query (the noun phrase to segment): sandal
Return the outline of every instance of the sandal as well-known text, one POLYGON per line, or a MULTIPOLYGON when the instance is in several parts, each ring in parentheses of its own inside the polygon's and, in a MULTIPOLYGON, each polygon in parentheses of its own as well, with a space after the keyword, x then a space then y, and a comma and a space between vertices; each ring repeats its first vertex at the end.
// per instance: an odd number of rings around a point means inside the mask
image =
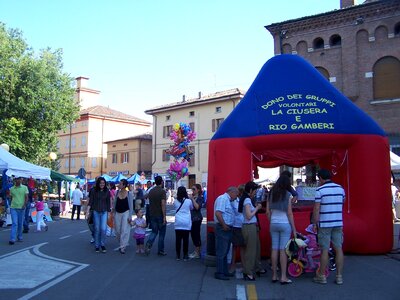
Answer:
POLYGON ((253 276, 243 273, 243 279, 246 281, 255 281, 255 280, 254 276, 253 276))
POLYGON ((287 281, 281 281, 280 284, 283 285, 291 284, 293 282, 289 279, 285 280, 287 281))

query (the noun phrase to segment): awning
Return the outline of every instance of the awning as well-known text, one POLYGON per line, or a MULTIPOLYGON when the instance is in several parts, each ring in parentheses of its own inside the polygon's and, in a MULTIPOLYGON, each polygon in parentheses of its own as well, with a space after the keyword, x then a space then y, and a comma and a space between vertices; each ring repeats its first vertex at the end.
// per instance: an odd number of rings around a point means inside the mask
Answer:
POLYGON ((51 172, 50 176, 52 180, 57 181, 77 182, 81 181, 77 178, 60 173, 53 170, 51 170, 51 172))

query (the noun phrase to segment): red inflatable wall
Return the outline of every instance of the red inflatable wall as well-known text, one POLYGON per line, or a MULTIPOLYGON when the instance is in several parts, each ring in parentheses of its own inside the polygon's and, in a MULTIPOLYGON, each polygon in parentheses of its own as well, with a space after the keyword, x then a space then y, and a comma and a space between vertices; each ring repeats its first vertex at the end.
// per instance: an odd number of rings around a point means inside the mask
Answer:
MULTIPOLYGON (((272 161, 273 165, 296 165, 310 163, 317 163, 322 167, 332 170, 332 164, 336 165, 333 180, 345 188, 347 198, 344 207, 344 249, 346 253, 375 254, 385 253, 391 250, 393 241, 393 228, 391 212, 391 206, 389 150, 386 138, 377 135, 335 134, 283 134, 234 139, 230 138, 211 140, 209 147, 209 157, 207 203, 207 217, 209 222, 213 220, 213 211, 215 198, 224 193, 229 186, 237 186, 252 179, 252 172, 254 168, 253 152, 263 158, 258 164, 265 166, 272 161), (326 154, 334 152, 346 153, 341 161, 333 161, 332 156, 326 154), (268 161, 268 155, 274 158, 268 161), (281 157, 281 161, 275 158, 281 157)), ((270 252, 270 246, 269 227, 267 219, 264 215, 260 216, 261 226, 260 235, 263 255, 268 256, 270 252)), ((301 232, 309 223, 310 210, 294 212, 297 230, 301 232)), ((213 230, 210 225, 208 231, 213 230)))

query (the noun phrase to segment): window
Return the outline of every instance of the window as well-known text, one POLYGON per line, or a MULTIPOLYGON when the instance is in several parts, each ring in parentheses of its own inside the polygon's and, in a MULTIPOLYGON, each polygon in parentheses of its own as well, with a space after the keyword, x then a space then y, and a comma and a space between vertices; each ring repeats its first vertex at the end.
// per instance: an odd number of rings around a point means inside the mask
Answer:
POLYGON ((222 112, 222 108, 220 107, 216 107, 215 113, 216 112, 217 113, 221 113, 222 112))
POLYGON ((127 152, 123 152, 125 153, 121 153, 121 162, 124 163, 128 163, 129 161, 129 153, 127 152))
POLYGON ((218 119, 212 119, 212 132, 214 132, 218 130, 218 129, 221 125, 224 120, 224 118, 220 118, 218 119))
POLYGON ((171 154, 167 153, 167 150, 163 150, 162 155, 162 161, 169 161, 170 159, 170 155, 171 154))
POLYGON ((326 68, 320 67, 316 67, 317 71, 318 70, 328 81, 330 76, 328 70, 324 69, 326 68))
POLYGON ((69 144, 70 146, 69 142, 69 138, 66 139, 66 144, 65 148, 69 149, 69 144))
POLYGON ((85 167, 85 158, 81 158, 80 161, 80 167, 83 168, 85 167))
POLYGON ((313 48, 316 49, 323 49, 324 47, 324 40, 321 38, 320 37, 316 38, 313 42, 313 48))
POLYGON ((394 32, 395 36, 396 36, 400 35, 400 22, 396 24, 394 28, 394 32))
POLYGON ((81 141, 81 146, 86 146, 86 136, 82 136, 81 141))
POLYGON ((69 168, 69 159, 68 157, 65 161, 65 168, 69 168))
POLYGON ((189 148, 189 152, 192 152, 192 155, 189 162, 189 166, 191 167, 195 166, 195 148, 196 147, 192 146, 187 147, 189 148))
POLYGON ((341 39, 340 35, 334 34, 336 35, 332 35, 330 38, 330 46, 340 46, 341 44, 341 39))
POLYGON ((196 130, 195 129, 195 123, 194 122, 190 122, 189 125, 192 131, 196 130))
POLYGON ((190 111, 189 113, 189 117, 194 117, 195 116, 195 112, 194 111, 190 111))
POLYGON ((60 149, 60 141, 57 141, 56 147, 58 148, 56 149, 60 149))
POLYGON ((117 158, 117 154, 115 153, 113 154, 112 155, 112 164, 117 164, 118 163, 117 158))
POLYGON ((92 158, 91 165, 92 168, 96 168, 97 166, 97 158, 93 157, 95 158, 92 158))
POLYGON ((169 121, 170 119, 170 115, 167 115, 166 117, 166 121, 169 121))
POLYGON ((400 61, 394 57, 388 56, 380 59, 376 62, 373 68, 373 91, 374 99, 395 99, 400 98, 400 84, 399 86, 400 78, 400 61))
POLYGON ((164 126, 163 129, 163 138, 168 138, 170 133, 172 130, 172 125, 167 125, 169 126, 164 126))
POLYGON ((71 148, 75 148, 76 146, 76 139, 74 136, 71 140, 71 148))
POLYGON ((75 158, 71 158, 71 168, 75 168, 75 158))

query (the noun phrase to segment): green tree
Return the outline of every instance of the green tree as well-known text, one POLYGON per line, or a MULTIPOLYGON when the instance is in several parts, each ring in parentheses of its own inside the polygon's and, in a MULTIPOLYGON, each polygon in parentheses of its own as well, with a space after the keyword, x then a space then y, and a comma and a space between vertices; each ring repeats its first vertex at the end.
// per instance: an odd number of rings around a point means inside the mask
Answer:
POLYGON ((66 129, 68 125, 77 120, 79 116, 79 105, 74 97, 75 90, 73 86, 74 79, 62 71, 62 49, 53 51, 49 48, 42 50, 37 54, 28 46, 19 30, 6 28, 4 24, 0 22, 0 143, 7 143, 10 147, 10 151, 15 155, 30 162, 44 166, 50 166, 51 162, 47 156, 50 151, 57 152, 57 134, 59 130, 66 129))

